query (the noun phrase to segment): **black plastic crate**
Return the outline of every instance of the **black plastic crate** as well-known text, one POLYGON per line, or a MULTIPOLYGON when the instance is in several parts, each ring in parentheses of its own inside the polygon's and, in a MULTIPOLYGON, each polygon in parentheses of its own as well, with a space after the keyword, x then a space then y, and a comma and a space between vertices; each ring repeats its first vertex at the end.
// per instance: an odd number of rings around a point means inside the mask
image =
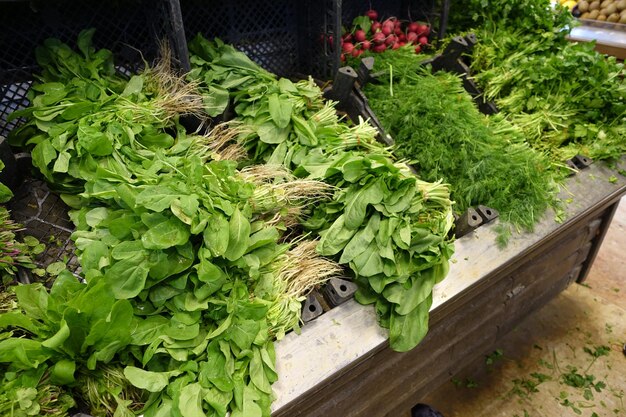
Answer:
POLYGON ((33 79, 33 74, 38 72, 34 51, 46 38, 57 38, 73 47, 81 30, 96 27, 94 42, 96 47, 109 49, 114 52, 120 69, 135 69, 142 65, 142 56, 149 61, 157 56, 160 41, 169 40, 174 59, 183 69, 189 66, 182 26, 180 22, 180 6, 177 0, 121 0, 113 1, 91 0, 0 1, 0 135, 6 136, 19 122, 6 123, 7 115, 28 105, 26 95, 33 79))
POLYGON ((22 224, 25 228, 20 233, 35 237, 46 244, 46 250, 35 259, 39 267, 44 268, 52 263, 60 261, 65 263, 70 271, 79 272, 79 263, 74 251, 74 246, 70 237, 74 227, 67 214, 68 209, 59 196, 50 191, 43 181, 28 178, 15 192, 14 198, 10 202, 7 207, 11 212, 11 217, 18 223, 22 224))
POLYGON ((217 37, 228 43, 232 44, 264 68, 281 76, 311 75, 321 78, 330 78, 336 69, 332 42, 335 29, 338 25, 339 19, 335 13, 335 0, 233 0, 229 1, 203 0, 181 0, 181 7, 186 36, 189 41, 199 33, 209 39, 217 37))

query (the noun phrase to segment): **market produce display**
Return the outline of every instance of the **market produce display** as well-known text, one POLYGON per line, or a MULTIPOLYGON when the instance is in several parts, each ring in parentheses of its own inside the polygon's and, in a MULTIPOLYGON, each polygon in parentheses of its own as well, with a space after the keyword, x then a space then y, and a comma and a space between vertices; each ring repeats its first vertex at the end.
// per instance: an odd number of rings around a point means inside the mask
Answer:
POLYGON ((277 164, 292 171, 299 178, 323 181, 336 189, 333 199, 318 204, 303 226, 308 232, 321 236, 318 251, 321 255, 332 256, 341 264, 348 264, 360 288, 355 299, 366 304, 375 303, 381 326, 390 327, 390 344, 393 349, 403 351, 413 348, 426 334, 429 307, 432 301, 432 287, 446 276, 453 248, 447 236, 453 224, 452 210, 448 187, 438 182, 429 183, 416 178, 405 165, 393 162, 387 149, 375 141, 376 129, 363 122, 351 127, 338 119, 333 103, 323 102, 321 90, 309 79, 293 84, 289 79, 277 79, 230 46, 219 41, 211 42, 198 35, 190 44, 192 68, 190 76, 201 83, 208 96, 209 109, 225 109, 231 102, 238 122, 251 132, 240 135, 239 141, 248 151, 251 163, 277 164), (215 91, 224 92, 218 104, 210 98, 215 91))
POLYGON ((466 6, 474 20, 462 17, 453 20, 459 30, 473 30, 478 36, 479 42, 473 49, 471 68, 487 99, 495 101, 507 119, 515 126, 521 129, 527 141, 532 147, 549 153, 555 161, 562 162, 580 153, 595 159, 616 159, 626 152, 626 126, 625 122, 626 100, 626 85, 624 81, 624 66, 612 57, 607 57, 593 50, 593 44, 569 42, 565 37, 572 18, 568 11, 550 9, 548 0, 530 0, 514 3, 494 0, 486 10, 475 1, 466 6))
POLYGON ((410 161, 423 179, 433 181, 443 178, 451 187, 455 208, 459 214, 471 207, 481 204, 494 208, 500 212, 500 218, 518 227, 530 230, 547 208, 556 204, 556 186, 552 177, 550 160, 543 154, 535 151, 526 145, 522 132, 501 116, 488 117, 481 114, 468 93, 464 91, 460 77, 454 74, 443 72, 431 74, 430 69, 421 65, 422 60, 407 49, 386 52, 375 59, 375 70, 379 75, 376 83, 369 83, 363 88, 370 104, 386 131, 393 137, 396 144, 394 150, 397 155, 410 161))
MULTIPOLYGON (((454 250, 454 214, 483 203, 500 211, 502 243, 513 228, 530 230, 549 207, 558 209, 557 186, 569 171, 564 162, 578 153, 611 162, 626 153, 626 107, 623 65, 594 51, 592 45, 571 43, 565 38, 573 17, 565 8, 545 0, 473 0, 452 2, 451 28, 461 34, 471 30, 479 36, 471 56, 464 57, 487 100, 496 101, 500 114, 481 115, 458 75, 432 71, 422 64, 431 29, 428 23, 383 16, 373 9, 356 18, 341 36, 342 60, 354 62, 364 54, 375 53, 377 80, 363 87, 372 108, 397 145, 389 149, 376 140, 378 131, 365 120, 345 120, 314 79, 279 79, 230 45, 198 36, 189 43, 192 68, 187 75, 174 70, 170 53, 164 45, 160 59, 133 71, 115 61, 112 51, 93 47, 94 30, 82 31, 74 48, 52 38, 34 51, 40 68, 28 90, 29 107, 12 112, 7 123, 19 122, 8 138, 11 146, 30 152, 35 170, 70 208, 69 216, 75 227, 72 237, 80 267, 75 273, 57 267, 53 279, 22 286, 14 279, 19 267, 39 271, 33 258, 45 248, 35 238, 21 237, 7 210, 0 208, 0 414, 15 416, 63 416, 80 409, 97 417, 270 417, 273 383, 277 381, 275 345, 290 331, 300 331, 302 303, 308 293, 335 276, 353 280, 359 287, 354 299, 375 310, 379 324, 388 330, 390 348, 402 352, 412 349, 426 336, 434 286, 446 277, 454 250)), ((578 3, 578 7, 615 21, 622 1, 578 3)), ((0 183, 0 204, 11 199, 11 191, 0 183)))

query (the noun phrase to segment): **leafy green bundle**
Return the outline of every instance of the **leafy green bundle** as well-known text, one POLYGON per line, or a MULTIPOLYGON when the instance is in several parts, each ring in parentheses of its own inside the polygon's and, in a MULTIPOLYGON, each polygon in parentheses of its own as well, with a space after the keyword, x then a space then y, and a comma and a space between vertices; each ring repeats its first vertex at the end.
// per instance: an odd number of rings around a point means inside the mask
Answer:
POLYGON ((381 72, 378 83, 369 83, 364 89, 371 106, 386 130, 396 141, 395 152, 401 157, 409 160, 424 179, 430 181, 442 179, 451 184, 452 196, 458 212, 463 212, 469 207, 483 204, 499 210, 501 218, 525 229, 531 229, 546 209, 555 203, 555 188, 550 171, 550 162, 545 156, 529 148, 518 131, 501 117, 488 118, 479 113, 470 96, 463 89, 460 78, 453 74, 441 72, 433 75, 429 70, 420 66, 420 59, 408 51, 402 49, 381 54, 375 64, 381 72))
POLYGON ((593 43, 571 43, 552 33, 546 33, 541 36, 527 34, 524 30, 504 28, 493 30, 483 30, 480 37, 481 41, 474 50, 472 67, 487 99, 494 100, 512 123, 521 129, 527 141, 535 148, 549 152, 556 161, 563 161, 580 153, 596 159, 616 159, 626 152, 626 87, 623 64, 617 63, 614 57, 607 57, 595 51, 593 43))
POLYGON ((549 0, 520 0, 516 1, 502 0, 453 0, 450 5, 449 25, 452 32, 461 32, 479 27, 502 28, 523 28, 528 32, 549 32, 560 33, 561 38, 565 36, 567 32, 562 30, 573 22, 573 18, 569 10, 549 0))
POLYGON ((80 283, 66 271, 59 276, 48 293, 40 284, 17 288, 18 310, 0 315, 0 327, 26 333, 24 337, 10 336, 0 342, 0 361, 10 373, 22 374, 32 369, 49 368, 53 382, 72 388, 90 407, 93 415, 202 416, 262 417, 270 415, 271 385, 277 379, 273 341, 299 325, 300 303, 308 290, 339 272, 337 265, 315 254, 316 242, 303 239, 290 241, 287 233, 307 210, 305 206, 327 198, 330 187, 318 181, 296 179, 286 170, 273 167, 251 167, 241 171, 225 156, 239 154, 232 130, 218 128, 206 136, 188 136, 176 120, 181 112, 193 112, 200 101, 192 87, 163 68, 150 68, 128 79, 110 70, 113 66, 111 53, 91 47, 92 32, 83 32, 79 38, 79 53, 56 41, 49 41, 37 54, 44 71, 32 97, 33 106, 18 114, 29 121, 10 137, 14 144, 33 147, 33 161, 48 181, 66 193, 62 197, 74 210, 69 213, 77 228, 73 236, 86 283, 80 283))
POLYGON ((453 250, 447 236, 453 222, 448 187, 440 183, 427 183, 418 179, 402 164, 394 163, 388 150, 375 141, 376 130, 363 122, 351 127, 340 121, 332 103, 325 103, 320 90, 310 79, 294 83, 287 79, 278 79, 252 62, 242 53, 218 41, 210 42, 199 36, 190 43, 192 70, 190 76, 204 88, 209 109, 232 107, 238 121, 251 132, 240 135, 239 141, 249 152, 249 163, 279 164, 293 171, 297 177, 313 180, 322 180, 336 188, 333 200, 320 203, 303 226, 309 231, 321 236, 318 250, 321 255, 333 256, 342 264, 348 264, 359 284, 358 300, 363 303, 375 303, 381 325, 390 328, 390 343, 392 348, 401 351, 413 348, 426 334, 428 313, 432 299, 432 286, 446 276, 450 257, 453 250), (220 102, 215 104, 215 92, 219 92, 220 102))

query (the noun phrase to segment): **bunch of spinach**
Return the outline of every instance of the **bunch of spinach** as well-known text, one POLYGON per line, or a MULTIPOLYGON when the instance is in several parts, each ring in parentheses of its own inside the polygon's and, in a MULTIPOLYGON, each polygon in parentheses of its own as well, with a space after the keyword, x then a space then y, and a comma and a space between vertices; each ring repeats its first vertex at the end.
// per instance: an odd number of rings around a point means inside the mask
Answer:
POLYGON ((409 160, 425 180, 435 181, 441 178, 451 184, 452 199, 456 202, 456 210, 460 213, 470 207, 482 204, 498 209, 502 219, 524 229, 531 229, 547 208, 556 204, 556 189, 549 159, 526 145, 520 131, 499 116, 489 118, 479 113, 471 97, 465 92, 459 77, 450 73, 441 72, 434 74, 420 64, 420 59, 409 51, 397 50, 384 53, 377 57, 376 66, 380 73, 379 82, 366 85, 364 91, 381 122, 396 142, 395 153, 409 160))
MULTIPOLYGON (((57 40, 49 39, 36 52, 38 63, 44 69, 29 91, 30 107, 13 113, 8 117, 12 120, 23 116, 28 122, 9 133, 10 145, 32 148, 33 164, 55 190, 75 195, 82 191, 86 180, 96 179, 100 176, 109 176, 128 181, 136 170, 144 171, 151 155, 161 149, 175 146, 175 137, 181 129, 173 122, 180 113, 193 112, 195 106, 199 105, 187 87, 182 87, 182 91, 174 91, 167 95, 162 93, 163 76, 149 67, 140 74, 128 77, 116 71, 112 53, 106 49, 96 50, 92 45, 94 30, 82 31, 78 39, 79 53, 57 40)), ((179 145, 179 152, 186 150, 179 145)))
POLYGON ((79 37, 80 54, 53 40, 39 54, 44 73, 33 89, 32 107, 18 114, 29 121, 11 136, 14 142, 33 147, 34 163, 50 182, 65 192, 64 199, 74 210, 69 214, 77 228, 73 235, 86 284, 78 282, 69 272, 60 275, 49 292, 37 285, 19 287, 19 312, 0 315, 0 327, 26 332, 26 337, 10 337, 0 343, 0 359, 13 373, 48 365, 58 382, 69 386, 90 404, 95 415, 133 415, 140 410, 144 415, 269 417, 272 382, 276 381, 273 341, 298 325, 301 302, 306 291, 339 271, 336 265, 315 255, 315 242, 282 243, 287 233, 287 222, 299 218, 292 213, 306 213, 305 203, 312 204, 327 195, 327 187, 316 181, 292 179, 280 169, 274 180, 256 180, 249 172, 238 172, 236 161, 214 160, 216 148, 208 144, 214 137, 187 136, 169 107, 180 95, 164 99, 149 69, 128 79, 111 71, 110 53, 92 50, 89 31, 79 37), (56 82, 67 89, 50 98, 50 85, 56 82), (91 110, 65 113, 79 102, 91 110))
POLYGON ((133 316, 133 308, 129 300, 115 300, 109 286, 101 279, 94 279, 86 285, 81 283, 69 272, 64 271, 58 277, 49 291, 39 283, 14 287, 18 303, 18 309, 0 315, 0 328, 13 328, 0 343, 0 363, 7 363, 6 373, 15 374, 24 379, 29 372, 39 373, 48 372, 51 384, 71 386, 75 385, 80 386, 85 370, 95 370, 98 363, 107 363, 130 342, 131 330, 128 325, 133 316))
POLYGON ((248 163, 266 162, 287 167, 298 177, 323 181, 337 188, 333 200, 319 204, 304 225, 307 230, 321 236, 319 254, 335 257, 339 263, 350 265, 360 288, 356 299, 363 303, 376 303, 381 325, 390 328, 390 345, 396 350, 405 351, 415 346, 425 336, 433 285, 445 277, 449 259, 453 250, 447 236, 452 224, 452 209, 447 186, 439 183, 430 184, 419 180, 403 165, 394 162, 389 151, 375 141, 376 130, 364 122, 351 127, 339 119, 332 103, 325 103, 320 89, 310 80, 295 82, 283 78, 278 79, 256 65, 242 53, 219 41, 211 42, 198 36, 190 44, 192 68, 190 77, 202 83, 206 97, 205 102, 214 103, 216 90, 222 93, 219 109, 231 106, 238 121, 250 131, 239 136, 240 143, 248 150, 248 163))

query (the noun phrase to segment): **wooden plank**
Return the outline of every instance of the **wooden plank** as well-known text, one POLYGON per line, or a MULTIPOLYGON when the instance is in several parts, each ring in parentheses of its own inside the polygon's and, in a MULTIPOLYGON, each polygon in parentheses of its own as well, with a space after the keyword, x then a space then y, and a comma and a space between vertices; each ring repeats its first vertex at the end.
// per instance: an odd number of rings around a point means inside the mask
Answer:
POLYGON ((316 396, 333 397, 333 401, 326 404, 304 401, 281 410, 275 416, 304 416, 323 415, 327 417, 358 415, 366 410, 373 415, 383 415, 393 409, 398 401, 402 400, 408 403, 414 399, 418 392, 432 390, 432 381, 446 379, 452 367, 471 353, 475 346, 489 345, 494 342, 497 331, 496 318, 503 315, 506 296, 511 287, 511 281, 506 276, 498 281, 493 280, 494 286, 487 292, 468 299, 468 305, 452 313, 440 311, 433 312, 433 320, 429 333, 422 343, 413 351, 401 354, 394 352, 387 348, 366 359, 348 374, 324 383, 322 389, 316 392, 316 396), (485 320, 495 323, 489 331, 484 326, 485 320), (385 397, 394 397, 394 404, 389 404, 385 397))

